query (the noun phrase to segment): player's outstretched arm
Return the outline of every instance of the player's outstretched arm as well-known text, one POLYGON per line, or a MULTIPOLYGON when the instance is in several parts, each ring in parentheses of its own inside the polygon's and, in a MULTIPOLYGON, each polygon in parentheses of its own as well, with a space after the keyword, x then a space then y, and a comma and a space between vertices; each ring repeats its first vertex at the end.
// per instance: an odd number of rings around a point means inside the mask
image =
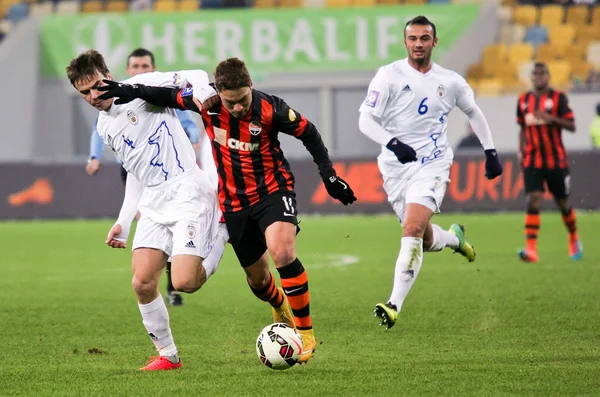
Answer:
POLYGON ((126 248, 126 246, 131 224, 137 213, 139 200, 142 194, 144 188, 140 181, 131 174, 128 173, 123 203, 117 220, 109 232, 106 242, 106 244, 114 248, 126 248))
POLYGON ((273 96, 274 101, 273 106, 275 110, 274 115, 274 129, 293 136, 302 141, 317 165, 324 184, 329 195, 343 203, 344 205, 351 204, 356 200, 354 193, 348 183, 338 176, 329 157, 327 149, 322 139, 320 134, 312 122, 291 108, 280 98, 273 96))
POLYGON ((477 104, 475 103, 473 91, 463 79, 463 87, 461 87, 460 93, 457 101, 457 105, 468 118, 471 126, 476 135, 479 139, 486 155, 485 176, 489 179, 493 179, 501 175, 503 171, 503 167, 500 161, 496 150, 494 144, 491 132, 488 124, 483 113, 477 104))

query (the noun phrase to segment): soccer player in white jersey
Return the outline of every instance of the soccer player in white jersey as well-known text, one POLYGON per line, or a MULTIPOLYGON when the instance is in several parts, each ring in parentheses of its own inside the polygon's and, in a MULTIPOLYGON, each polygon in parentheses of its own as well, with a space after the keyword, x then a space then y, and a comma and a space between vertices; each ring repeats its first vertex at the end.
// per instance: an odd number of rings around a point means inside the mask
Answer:
MULTIPOLYGON (((88 103, 100 111, 97 128, 99 135, 114 152, 128 173, 125 196, 118 219, 109 232, 106 243, 113 248, 125 248, 131 223, 139 209, 141 215, 132 245, 133 288, 136 293, 143 323, 160 355, 141 369, 147 371, 178 369, 181 364, 170 328, 168 311, 158 289, 158 282, 168 257, 172 256, 172 281, 178 291, 190 293, 198 290, 215 271, 221 258, 228 235, 224 225, 219 225, 220 216, 216 188, 196 163, 194 151, 173 109, 152 106, 140 99, 121 105, 118 99, 101 100, 98 88, 106 84, 103 80, 112 78, 103 58, 97 51, 90 50, 73 59, 67 68, 67 75, 72 84, 88 103)), ((189 84, 199 87, 208 87, 208 75, 201 70, 163 73, 159 72, 140 74, 125 81, 131 84, 140 83, 151 85, 185 87, 189 84)))
POLYGON ((486 177, 491 180, 502 174, 502 167, 496 152, 489 127, 483 114, 474 101, 472 89, 461 76, 432 62, 431 55, 437 41, 435 25, 423 16, 419 16, 406 23, 404 35, 408 58, 402 59, 380 68, 370 84, 367 97, 360 108, 359 127, 362 132, 383 147, 378 162, 388 198, 403 227, 400 252, 396 262, 392 293, 387 303, 376 304, 375 314, 389 330, 396 322, 403 303, 420 270, 424 251, 436 252, 448 247, 462 254, 471 262, 475 260, 475 250, 465 239, 464 226, 453 224, 448 231, 430 222, 433 214, 438 213, 447 187, 453 156, 447 137, 447 115, 455 107, 461 109, 467 116, 485 151, 486 159, 486 177))

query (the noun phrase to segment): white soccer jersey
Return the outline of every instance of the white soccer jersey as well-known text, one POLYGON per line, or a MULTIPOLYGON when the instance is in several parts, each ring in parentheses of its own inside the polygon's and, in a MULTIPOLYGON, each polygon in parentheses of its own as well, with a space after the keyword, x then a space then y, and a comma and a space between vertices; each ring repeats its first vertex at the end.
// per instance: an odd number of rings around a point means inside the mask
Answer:
POLYGON ((368 94, 359 111, 365 112, 381 119, 381 124, 385 130, 402 142, 412 147, 417 153, 418 161, 411 163, 401 164, 392 152, 384 146, 378 159, 380 170, 385 175, 397 174, 408 167, 419 166, 437 159, 453 160, 453 153, 447 140, 447 115, 456 106, 462 109, 473 101, 473 91, 459 74, 433 63, 430 71, 424 74, 411 67, 406 59, 402 59, 380 68, 370 84, 368 94))
MULTIPOLYGON (((98 133, 105 143, 113 150, 125 169, 139 180, 143 186, 156 186, 196 167, 196 160, 194 150, 182 127, 174 109, 152 106, 139 98, 126 104, 120 105, 113 104, 109 110, 100 112, 97 127, 98 133)), ((133 84, 138 83, 151 86, 169 86, 182 88, 191 85, 197 87, 207 87, 209 82, 207 73, 200 70, 193 71, 167 72, 156 72, 139 74, 123 82, 133 84)))

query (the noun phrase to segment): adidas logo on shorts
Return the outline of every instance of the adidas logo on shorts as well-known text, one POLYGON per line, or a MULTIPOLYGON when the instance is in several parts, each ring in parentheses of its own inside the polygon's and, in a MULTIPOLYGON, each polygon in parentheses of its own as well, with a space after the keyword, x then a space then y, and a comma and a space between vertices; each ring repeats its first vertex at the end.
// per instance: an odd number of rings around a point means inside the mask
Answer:
POLYGON ((187 248, 196 248, 196 247, 191 239, 185 246, 187 248))

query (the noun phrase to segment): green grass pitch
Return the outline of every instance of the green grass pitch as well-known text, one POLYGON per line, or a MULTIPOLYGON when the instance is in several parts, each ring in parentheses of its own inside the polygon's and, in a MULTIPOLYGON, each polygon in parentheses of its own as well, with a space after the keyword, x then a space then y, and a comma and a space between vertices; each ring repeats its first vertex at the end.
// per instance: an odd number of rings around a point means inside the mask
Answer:
POLYGON ((268 305, 252 297, 230 245, 217 272, 199 292, 185 296, 185 306, 170 309, 171 327, 183 361, 182 370, 159 373, 141 373, 138 369, 155 350, 143 327, 130 282, 130 251, 110 249, 103 244, 111 221, 0 222, 0 341, 0 396, 378 396, 596 396, 600 394, 600 248, 594 238, 600 227, 599 214, 578 212, 578 221, 584 248, 584 260, 575 263, 568 258, 565 229, 558 213, 543 213, 539 246, 540 264, 519 263, 515 250, 524 244, 523 214, 448 214, 434 218, 445 229, 454 221, 466 224, 467 237, 477 249, 477 261, 471 264, 448 249, 440 253, 426 253, 420 274, 395 327, 387 331, 379 326, 372 313, 375 303, 388 299, 402 229, 392 216, 302 217, 297 253, 309 273, 312 315, 319 346, 309 364, 278 372, 262 366, 256 356, 254 344, 259 331, 272 321, 268 305))

